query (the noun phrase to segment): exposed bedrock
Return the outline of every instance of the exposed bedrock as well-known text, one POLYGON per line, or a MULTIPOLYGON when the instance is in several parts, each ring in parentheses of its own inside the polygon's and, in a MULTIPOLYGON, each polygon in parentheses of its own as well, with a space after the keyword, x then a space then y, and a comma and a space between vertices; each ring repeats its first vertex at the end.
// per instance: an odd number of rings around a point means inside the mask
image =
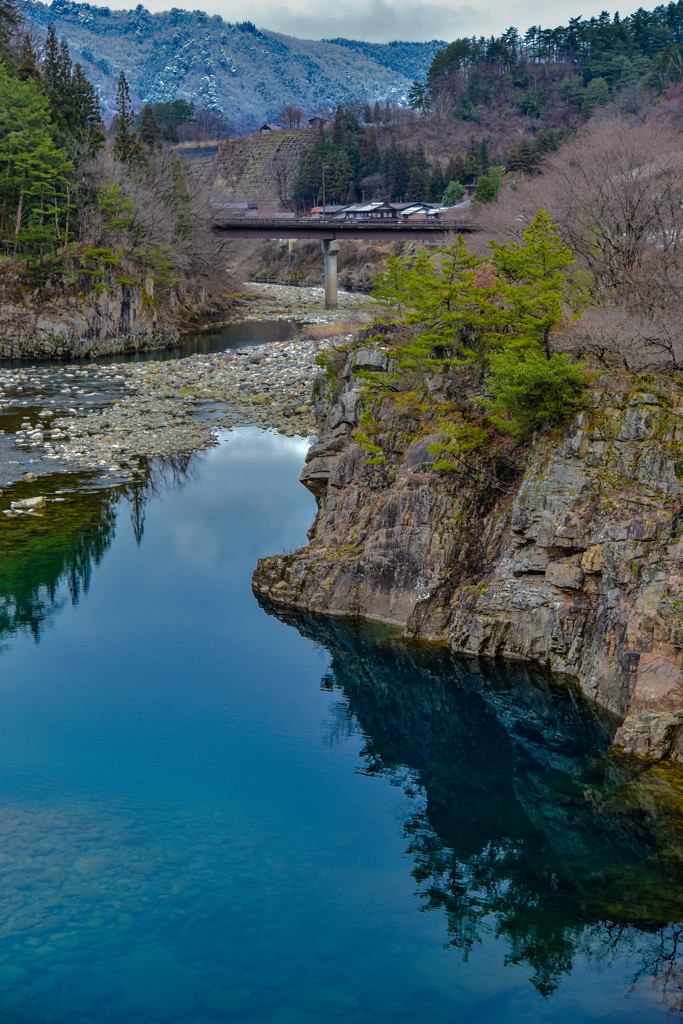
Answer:
MULTIPOLYGON (((354 438, 362 403, 357 368, 386 366, 384 353, 365 347, 351 354, 344 369, 318 399, 319 439, 309 451, 301 480, 317 497, 319 508, 307 548, 261 560, 254 575, 254 591, 278 606, 326 614, 375 619, 401 626, 405 635, 446 642, 455 653, 536 663, 577 679, 585 694, 624 718, 615 741, 628 752, 683 760, 683 483, 683 398, 667 390, 595 393, 591 409, 579 415, 566 431, 542 438, 533 449, 523 478, 511 493, 482 490, 430 471, 429 439, 398 443, 388 464, 372 466, 354 438)), ((386 439, 391 449, 397 424, 386 422, 386 439)))

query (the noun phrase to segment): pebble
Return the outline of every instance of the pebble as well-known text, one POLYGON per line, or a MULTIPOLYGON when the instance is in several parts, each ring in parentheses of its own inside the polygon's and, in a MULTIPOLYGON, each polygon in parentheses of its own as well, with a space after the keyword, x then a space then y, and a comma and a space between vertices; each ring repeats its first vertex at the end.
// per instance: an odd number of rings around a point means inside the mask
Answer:
MULTIPOLYGON (((95 470, 107 484, 120 480, 128 480, 145 471, 147 460, 189 454, 217 443, 218 429, 250 424, 280 431, 288 436, 307 435, 313 432, 312 386, 319 369, 315 360, 321 349, 351 341, 353 334, 339 336, 332 329, 330 338, 308 339, 306 332, 291 340, 166 361, 0 368, 0 393, 4 400, 0 415, 0 463, 3 481, 29 480, 58 471, 95 470)), ((277 315, 325 324, 348 319, 351 308, 360 319, 360 298, 340 293, 340 310, 326 313, 322 310, 322 289, 300 289, 289 286, 255 286, 260 319, 273 319, 277 315)))

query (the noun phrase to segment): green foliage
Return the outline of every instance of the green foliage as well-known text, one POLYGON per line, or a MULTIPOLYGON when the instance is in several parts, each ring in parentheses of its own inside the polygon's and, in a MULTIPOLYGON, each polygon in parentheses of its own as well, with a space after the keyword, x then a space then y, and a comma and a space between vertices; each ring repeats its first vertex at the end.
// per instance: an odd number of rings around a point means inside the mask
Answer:
POLYGON ((597 77, 590 80, 584 91, 584 95, 582 105, 582 113, 586 116, 590 116, 597 108, 606 104, 609 99, 609 88, 606 80, 601 77, 597 77))
POLYGON ((178 98, 170 102, 159 102, 147 106, 138 114, 135 124, 136 130, 141 133, 144 110, 149 106, 162 138, 167 141, 178 142, 178 128, 182 125, 194 122, 196 118, 196 111, 194 103, 178 98))
POLYGON ((56 145, 50 126, 47 99, 37 83, 31 79, 23 82, 9 76, 0 64, 0 164, 2 168, 2 198, 0 208, 0 243, 6 253, 22 258, 32 271, 43 264, 46 254, 68 241, 69 208, 68 177, 71 166, 63 150, 56 145))
POLYGON ((134 119, 132 111, 128 84, 124 72, 121 71, 118 80, 116 102, 116 130, 114 144, 114 152, 119 161, 126 162, 138 160, 141 154, 140 145, 134 130, 134 119))
MULTIPOLYGON (((323 202, 323 172, 325 187, 325 204, 347 202, 348 190, 353 187, 356 178, 349 154, 343 142, 338 144, 333 141, 329 133, 324 133, 304 160, 294 190, 295 198, 300 201, 318 203, 323 202)), ((360 154, 356 147, 353 157, 358 167, 360 161, 360 154)))
POLYGON ((399 370, 419 371, 422 375, 431 372, 440 372, 446 365, 466 365, 477 358, 477 352, 487 328, 496 323, 502 330, 501 312, 492 300, 490 290, 478 285, 476 272, 481 260, 468 252, 461 235, 455 243, 433 255, 423 252, 410 261, 390 256, 383 272, 377 278, 372 295, 385 308, 387 321, 404 329, 394 346, 399 370))
POLYGON ((488 397, 484 402, 494 424, 502 433, 508 433, 519 442, 524 441, 536 428, 567 421, 581 405, 581 398, 589 379, 586 371, 580 366, 571 362, 566 355, 554 353, 548 358, 538 347, 511 347, 490 355, 489 360, 490 371, 487 380, 488 397))
POLYGON ((612 20, 606 12, 589 19, 571 18, 568 25, 551 28, 531 26, 522 38, 513 27, 499 37, 458 38, 435 55, 426 78, 427 96, 415 95, 425 106, 443 104, 446 97, 452 113, 464 119, 476 119, 478 110, 500 103, 505 107, 513 104, 532 121, 545 117, 546 110, 557 116, 558 99, 565 107, 563 114, 566 123, 571 123, 579 111, 588 117, 618 92, 637 84, 659 93, 670 83, 680 80, 682 66, 683 2, 657 6, 653 11, 639 10, 623 20, 616 13, 612 20))
MULTIPOLYGON (((505 433, 521 443, 538 427, 565 421, 578 407, 588 379, 584 368, 551 351, 552 332, 559 326, 563 314, 562 297, 571 257, 547 211, 541 209, 524 234, 524 242, 492 243, 489 262, 470 255, 461 236, 452 246, 434 253, 422 253, 408 259, 391 258, 376 283, 374 296, 384 309, 383 327, 375 339, 390 351, 394 372, 363 374, 368 402, 390 402, 414 429, 438 435, 430 449, 438 472, 461 473, 482 484, 500 486, 492 467, 509 475, 514 462, 494 439, 505 433)), ((374 458, 380 455, 376 426, 368 412, 359 441, 374 458)))
POLYGON ((140 129, 140 136, 141 140, 145 146, 151 149, 158 147, 161 142, 161 134, 151 106, 147 103, 142 110, 140 129))
POLYGON ((442 197, 442 204, 445 206, 452 206, 459 202, 465 195, 466 191, 462 184, 458 181, 451 180, 448 185, 442 197))
POLYGON ((494 180, 487 176, 482 176, 478 182, 473 197, 474 201, 486 204, 496 202, 498 195, 498 189, 494 180))
POLYGON ((120 180, 104 182, 98 194, 98 208, 103 216, 103 228, 108 231, 120 231, 128 227, 132 222, 133 218, 134 202, 132 198, 123 194, 120 180))
POLYGON ((386 463, 386 457, 382 450, 381 446, 374 443, 363 431, 357 430, 354 434, 354 440, 369 454, 369 458, 365 459, 365 464, 372 466, 386 463))
POLYGON ((475 422, 472 417, 465 417, 460 411, 439 418, 439 440, 429 445, 428 452, 436 457, 433 466, 434 470, 441 473, 462 473, 464 469, 469 470, 471 456, 478 453, 487 446, 490 439, 487 430, 475 422))
POLYGON ((75 153, 80 146, 89 157, 93 155, 104 145, 105 137, 103 130, 100 105, 95 89, 87 79, 80 64, 72 65, 67 44, 64 39, 58 44, 53 23, 49 24, 43 53, 42 70, 45 91, 49 100, 51 121, 55 127, 58 141, 69 153, 75 153))
POLYGON ((559 324, 562 314, 562 297, 566 271, 573 262, 571 251, 565 246, 548 212, 542 207, 523 234, 524 244, 509 241, 505 244, 491 242, 492 263, 502 279, 501 290, 513 318, 516 336, 525 343, 541 344, 550 357, 550 333, 559 324))

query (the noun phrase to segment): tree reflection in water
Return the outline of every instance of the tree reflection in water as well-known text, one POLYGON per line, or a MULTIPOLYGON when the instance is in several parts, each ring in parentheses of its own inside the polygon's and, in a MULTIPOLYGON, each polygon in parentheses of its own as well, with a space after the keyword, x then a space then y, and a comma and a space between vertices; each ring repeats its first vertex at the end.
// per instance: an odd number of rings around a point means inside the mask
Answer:
MULTIPOLYGON (((145 507, 152 496, 168 488, 180 489, 194 478, 197 455, 159 460, 149 464, 139 481, 104 489, 92 485, 97 478, 86 475, 57 475, 39 480, 40 491, 49 499, 58 496, 62 501, 50 501, 43 516, 0 517, 0 639, 28 629, 38 642, 44 623, 69 601, 75 605, 89 589, 94 567, 99 564, 112 542, 116 531, 118 509, 122 503, 128 504, 135 539, 140 544, 144 530, 145 507)), ((36 494, 34 483, 30 489, 23 484, 2 495, 3 507, 8 508, 11 499, 36 494)))
POLYGON ((364 736, 362 755, 366 774, 384 776, 404 789, 415 809, 404 821, 404 831, 423 908, 444 913, 450 942, 466 959, 473 945, 491 933, 507 942, 506 964, 528 964, 532 985, 549 997, 580 956, 610 964, 628 962, 635 985, 650 978, 674 1009, 683 1009, 683 975, 679 961, 683 907, 683 825, 680 770, 671 766, 645 766, 607 751, 615 724, 595 711, 570 684, 510 664, 464 661, 446 652, 381 638, 370 628, 283 614, 263 607, 329 650, 333 664, 322 686, 342 693, 328 739, 334 740, 355 730, 364 736))

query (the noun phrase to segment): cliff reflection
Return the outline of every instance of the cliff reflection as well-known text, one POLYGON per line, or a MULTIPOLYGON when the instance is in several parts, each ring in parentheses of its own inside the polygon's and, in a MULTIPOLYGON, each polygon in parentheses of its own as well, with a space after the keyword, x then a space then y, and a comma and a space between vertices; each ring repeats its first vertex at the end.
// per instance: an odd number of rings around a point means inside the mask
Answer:
POLYGON ((354 730, 363 734, 364 772, 385 776, 404 789, 415 809, 403 824, 418 894, 425 909, 444 913, 451 945, 466 958, 472 946, 491 932, 507 942, 506 963, 527 965, 533 986, 549 997, 580 956, 628 965, 634 984, 648 978, 660 987, 673 1008, 682 1009, 683 983, 678 961, 679 921, 683 921, 683 850, 681 773, 673 768, 645 768, 607 753, 614 724, 597 715, 575 690, 562 682, 509 665, 466 662, 449 655, 374 637, 370 632, 340 623, 284 615, 265 608, 329 650, 333 664, 322 685, 342 694, 331 732, 336 735, 354 730))
MULTIPOLYGON (((57 475, 40 480, 40 490, 48 499, 47 509, 42 516, 0 517, 0 640, 27 629, 38 642, 45 623, 68 602, 76 604, 89 589, 94 568, 100 563, 115 537, 119 510, 127 504, 135 540, 140 544, 144 531, 145 507, 152 496, 168 487, 181 488, 193 477, 196 456, 156 461, 148 467, 142 479, 131 484, 89 490, 90 477, 57 475)), ((36 484, 29 490, 21 485, 2 495, 2 508, 9 508, 10 500, 36 493, 36 484)))

